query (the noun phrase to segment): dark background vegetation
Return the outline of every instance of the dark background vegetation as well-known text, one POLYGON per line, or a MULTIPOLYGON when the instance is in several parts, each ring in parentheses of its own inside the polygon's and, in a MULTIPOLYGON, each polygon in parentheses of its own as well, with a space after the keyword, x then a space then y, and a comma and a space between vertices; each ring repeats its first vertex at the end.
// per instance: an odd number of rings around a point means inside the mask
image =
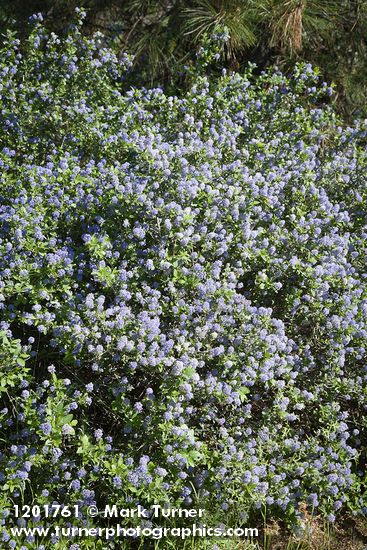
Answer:
MULTIPOLYGON (((304 60, 320 67, 325 80, 336 83, 336 104, 346 117, 367 116, 367 0, 84 0, 83 6, 88 12, 85 28, 86 32, 100 31, 111 38, 120 52, 127 51, 136 55, 135 68, 141 82, 157 85, 176 86, 184 65, 190 64, 195 57, 198 46, 204 35, 218 28, 227 28, 230 36, 222 61, 230 69, 239 69, 250 61, 263 68, 276 63, 282 70, 287 70, 297 61, 304 60)), ((51 29, 59 31, 71 20, 75 7, 80 7, 80 0, 0 0, 0 24, 2 30, 9 26, 16 26, 20 32, 27 32, 27 18, 34 12, 42 12, 51 29)))

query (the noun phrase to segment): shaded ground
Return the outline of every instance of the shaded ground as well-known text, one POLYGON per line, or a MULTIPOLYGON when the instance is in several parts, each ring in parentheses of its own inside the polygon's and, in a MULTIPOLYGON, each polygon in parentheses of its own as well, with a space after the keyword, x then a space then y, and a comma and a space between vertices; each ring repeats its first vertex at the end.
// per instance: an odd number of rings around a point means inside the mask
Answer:
POLYGON ((326 524, 319 517, 309 518, 305 516, 305 523, 307 534, 302 539, 286 535, 285 530, 275 523, 269 525, 265 531, 265 535, 263 543, 257 547, 266 550, 367 550, 367 521, 359 518, 348 517, 331 527, 326 524))

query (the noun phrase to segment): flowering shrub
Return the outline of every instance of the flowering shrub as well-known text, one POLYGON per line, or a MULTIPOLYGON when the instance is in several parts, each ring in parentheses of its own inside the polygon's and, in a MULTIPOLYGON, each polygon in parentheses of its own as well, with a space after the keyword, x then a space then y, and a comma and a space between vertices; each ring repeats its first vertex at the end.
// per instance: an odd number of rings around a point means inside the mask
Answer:
MULTIPOLYGON (((1 51, 0 163, 1 167, 0 245, 1 363, 1 440, 7 442, 0 459, 1 507, 7 509, 15 502, 142 505, 167 502, 178 507, 199 503, 229 522, 232 514, 243 519, 265 507, 268 514, 296 522, 302 502, 331 520, 342 511, 364 512, 362 459, 365 448, 367 287, 366 282, 366 128, 362 123, 343 129, 324 101, 331 92, 310 66, 301 65, 289 78, 275 71, 253 77, 251 68, 244 74, 224 74, 213 82, 200 73, 183 97, 170 96, 160 89, 123 89, 130 58, 118 60, 112 51, 100 47, 99 38, 84 39, 77 22, 63 38, 48 34, 38 20, 21 54, 18 40, 10 33, 1 51)), ((3 518, 2 547, 16 547, 9 533, 9 518, 3 518)), ((42 548, 29 538, 27 548, 42 548)))

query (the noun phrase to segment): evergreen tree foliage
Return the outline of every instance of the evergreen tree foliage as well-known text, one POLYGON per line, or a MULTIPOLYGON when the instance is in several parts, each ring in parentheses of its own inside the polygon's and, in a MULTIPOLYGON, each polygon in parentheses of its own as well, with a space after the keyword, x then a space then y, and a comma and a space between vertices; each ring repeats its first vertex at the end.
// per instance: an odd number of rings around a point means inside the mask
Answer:
MULTIPOLYGON (((223 54, 223 61, 228 67, 237 69, 254 61, 261 69, 276 63, 283 70, 288 70, 298 61, 306 61, 319 66, 325 79, 337 83, 337 99, 343 112, 352 116, 364 114, 367 95, 366 79, 367 69, 367 0, 125 0, 85 0, 83 4, 88 13, 86 29, 90 32, 99 30, 114 40, 119 51, 129 51, 135 55, 135 63, 139 77, 149 83, 177 84, 184 65, 192 62, 204 37, 220 31, 230 35, 223 54)), ((4 29, 14 20, 21 31, 26 29, 25 21, 33 13, 39 11, 44 14, 47 24, 58 31, 70 21, 75 8, 80 5, 80 0, 3 0, 0 7, 0 22, 4 29)))

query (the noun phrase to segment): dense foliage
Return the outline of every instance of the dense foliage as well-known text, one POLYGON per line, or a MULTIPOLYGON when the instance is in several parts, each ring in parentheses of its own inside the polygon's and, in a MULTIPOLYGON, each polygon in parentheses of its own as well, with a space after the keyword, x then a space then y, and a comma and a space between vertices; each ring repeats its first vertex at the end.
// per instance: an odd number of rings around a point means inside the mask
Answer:
MULTIPOLYGON (((366 272, 366 126, 341 127, 327 102, 332 91, 309 65, 299 65, 289 77, 275 71, 253 78, 252 70, 208 80, 203 63, 190 90, 183 97, 171 96, 158 88, 122 90, 131 62, 127 55, 121 62, 96 39, 84 38, 77 22, 63 39, 48 33, 37 19, 21 54, 19 42, 10 32, 1 53, 0 162, 1 166, 0 219, 1 388, 1 440, 6 444, 0 459, 1 509, 23 502, 78 504, 96 503, 203 505, 223 521, 252 517, 262 509, 295 525, 305 504, 331 521, 344 510, 365 513, 363 458, 365 447, 367 299, 366 272)), ((2 548, 18 547, 9 535, 10 517, 3 519, 2 548)), ((42 548, 29 540, 26 548, 42 548)))
MULTIPOLYGON (((276 64, 287 72, 298 59, 321 67, 323 78, 337 83, 336 101, 338 108, 351 117, 362 114, 366 117, 367 87, 366 83, 367 65, 367 0, 124 0, 85 0, 84 5, 88 10, 86 25, 87 32, 99 30, 115 40, 118 51, 128 51, 135 55, 135 70, 140 80, 151 83, 182 85, 182 66, 195 60, 195 54, 204 35, 226 30, 230 38, 222 56, 222 64, 230 68, 242 68, 250 61, 263 68, 276 64)), ((0 8, 0 24, 8 25, 13 18, 22 32, 26 28, 25 21, 35 10, 44 12, 47 24, 53 30, 60 30, 70 21, 74 8, 81 5, 79 0, 2 0, 0 8)))

